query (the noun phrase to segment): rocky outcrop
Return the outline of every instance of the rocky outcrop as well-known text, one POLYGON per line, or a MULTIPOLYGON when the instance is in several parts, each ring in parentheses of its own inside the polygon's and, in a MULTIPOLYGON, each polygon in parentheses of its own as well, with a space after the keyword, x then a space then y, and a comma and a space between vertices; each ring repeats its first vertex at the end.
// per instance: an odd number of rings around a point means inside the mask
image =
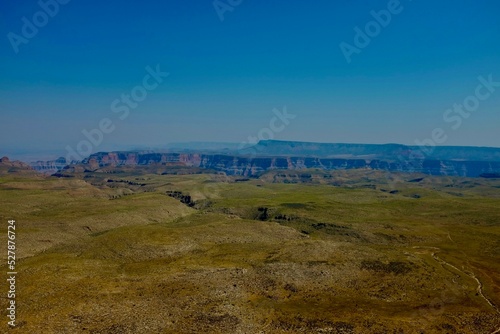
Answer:
POLYGON ((33 169, 39 172, 46 174, 52 174, 56 173, 62 169, 67 165, 66 159, 62 157, 59 158, 55 160, 30 162, 30 165, 33 169))
POLYGON ((8 157, 4 156, 5 157, 0 158, 0 174, 13 173, 34 173, 33 169, 27 164, 21 161, 14 160, 14 161, 10 160, 8 157))

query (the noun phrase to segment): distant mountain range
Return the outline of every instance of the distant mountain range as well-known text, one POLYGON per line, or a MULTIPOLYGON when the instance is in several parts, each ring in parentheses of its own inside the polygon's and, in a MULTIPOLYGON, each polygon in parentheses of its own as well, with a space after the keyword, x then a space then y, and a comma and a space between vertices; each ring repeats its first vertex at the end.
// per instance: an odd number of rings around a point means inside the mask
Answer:
POLYGON ((463 161, 500 161, 500 148, 482 147, 448 146, 427 147, 409 146, 398 144, 356 144, 334 143, 317 143, 285 141, 268 140, 266 141, 260 141, 257 145, 238 151, 242 155, 277 156, 297 156, 323 158, 332 158, 375 159, 391 161, 412 160, 440 160, 463 161))
MULTIPOLYGON (((496 177, 500 175, 500 148, 444 146, 432 148, 426 148, 396 144, 334 144, 267 140, 250 147, 242 148, 235 144, 215 143, 195 143, 173 144, 163 152, 143 151, 101 152, 93 154, 80 163, 89 169, 94 170, 108 166, 137 165, 178 165, 217 170, 233 175, 253 176, 268 170, 298 170, 308 168, 314 168, 328 170, 363 168, 386 171, 413 172, 437 175, 477 177, 496 177)), ((36 170, 53 172, 66 164, 64 158, 51 162, 38 162, 31 165, 36 170)))

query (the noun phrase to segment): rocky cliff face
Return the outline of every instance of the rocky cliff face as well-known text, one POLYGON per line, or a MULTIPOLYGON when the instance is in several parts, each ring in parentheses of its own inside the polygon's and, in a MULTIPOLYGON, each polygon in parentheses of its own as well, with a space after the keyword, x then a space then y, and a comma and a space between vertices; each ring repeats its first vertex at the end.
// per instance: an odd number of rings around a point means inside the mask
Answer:
POLYGON ((13 161, 8 158, 9 157, 3 156, 5 157, 0 158, 0 175, 4 174, 13 173, 27 173, 29 174, 34 173, 33 169, 27 164, 23 162, 15 160, 13 161))
POLYGON ((156 153, 121 152, 101 153, 94 154, 82 162, 92 169, 108 166, 139 165, 177 165, 217 170, 232 175, 253 176, 268 170, 297 170, 309 168, 314 168, 326 170, 337 170, 362 168, 386 171, 409 172, 415 172, 436 175, 478 177, 482 174, 491 174, 500 172, 500 161, 463 161, 416 159, 410 160, 388 161, 377 159, 351 159, 329 158, 297 157, 250 157, 232 155, 208 154, 156 153))
POLYGON ((32 168, 38 172, 40 172, 46 174, 51 174, 55 173, 60 170, 65 166, 67 165, 66 159, 62 157, 55 160, 47 161, 38 161, 30 163, 31 168, 32 168))

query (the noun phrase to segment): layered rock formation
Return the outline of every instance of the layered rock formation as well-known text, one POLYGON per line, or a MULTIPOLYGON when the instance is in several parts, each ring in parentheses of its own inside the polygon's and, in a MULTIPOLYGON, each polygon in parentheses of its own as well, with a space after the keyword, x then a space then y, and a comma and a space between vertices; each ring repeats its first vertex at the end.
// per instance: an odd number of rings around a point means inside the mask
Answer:
POLYGON ((268 170, 297 170, 309 168, 314 168, 326 170, 337 170, 362 168, 386 171, 409 172, 416 172, 434 175, 478 177, 483 174, 491 174, 500 172, 500 161, 460 161, 419 159, 390 161, 375 159, 351 159, 329 158, 299 157, 254 157, 230 155, 212 154, 151 153, 129 152, 116 152, 106 153, 102 152, 91 155, 88 159, 82 162, 93 169, 109 166, 144 165, 158 164, 163 165, 178 165, 211 169, 224 172, 230 175, 254 176, 268 170))
POLYGON ((62 157, 59 158, 55 160, 45 161, 38 161, 30 163, 30 166, 35 170, 42 173, 47 174, 52 174, 57 172, 67 165, 66 159, 62 157))
MULTIPOLYGON (((470 147, 419 147, 394 144, 379 145, 367 144, 339 144, 275 141, 269 140, 260 142, 254 146, 235 150, 236 145, 221 148, 220 145, 209 149, 203 147, 197 148, 189 145, 166 153, 147 151, 102 152, 91 155, 82 162, 84 169, 96 170, 103 167, 145 165, 160 165, 194 167, 219 171, 232 175, 253 176, 268 170, 297 170, 311 168, 327 170, 352 169, 361 168, 386 171, 407 172, 416 172, 434 175, 477 177, 494 177, 500 174, 500 148, 470 147)), ((52 174, 62 169, 66 164, 64 157, 53 161, 43 162, 39 161, 31 164, 35 170, 52 174)))
POLYGON ((27 164, 23 162, 15 160, 13 161, 8 158, 9 157, 3 156, 5 157, 0 158, 0 174, 15 173, 34 173, 33 169, 27 164))

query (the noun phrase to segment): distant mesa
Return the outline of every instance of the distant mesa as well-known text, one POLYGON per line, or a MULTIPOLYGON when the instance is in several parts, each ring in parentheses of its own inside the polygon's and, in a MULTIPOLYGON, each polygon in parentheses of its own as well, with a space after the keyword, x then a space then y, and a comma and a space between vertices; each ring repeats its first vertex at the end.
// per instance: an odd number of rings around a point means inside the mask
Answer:
MULTIPOLYGON (((289 156, 271 155, 257 155, 253 156, 232 154, 192 153, 110 152, 99 152, 90 156, 82 162, 81 166, 90 170, 95 170, 106 167, 111 168, 118 166, 142 166, 155 165, 192 167, 223 172, 228 175, 238 175, 244 177, 253 177, 270 170, 300 170, 309 169, 332 170, 365 169, 393 172, 421 173, 431 175, 474 177, 493 172, 500 173, 500 161, 439 160, 429 159, 417 159, 411 160, 395 156, 391 159, 384 159, 352 156, 343 158, 337 157, 315 157, 300 155, 289 156)), ((425 179, 421 177, 407 181, 411 183, 420 183, 425 179)))
MULTIPOLYGON (((67 165, 90 170, 95 170, 105 167, 159 165, 186 167, 215 170, 231 175, 239 175, 245 177, 255 176, 269 170, 298 170, 311 168, 325 170, 367 169, 394 172, 420 173, 432 175, 493 178, 500 174, 500 148, 478 147, 442 146, 431 149, 397 144, 368 144, 322 143, 263 140, 253 146, 243 148, 235 144, 203 144, 197 143, 175 144, 163 152, 153 151, 122 151, 94 153, 80 163, 73 162, 69 163, 63 157, 50 161, 38 161, 31 164, 34 170, 48 174, 60 173, 67 165)), ((423 182, 423 177, 407 181, 414 183, 423 182)))
POLYGON ((55 160, 45 161, 37 161, 33 162, 30 164, 33 169, 39 172, 50 175, 58 172, 62 169, 67 165, 67 160, 63 157, 59 157, 59 158, 55 160))
POLYGON ((270 140, 264 140, 251 147, 239 151, 240 154, 247 154, 273 156, 296 156, 326 158, 348 158, 390 160, 413 159, 465 161, 500 161, 500 148, 485 147, 453 146, 437 146, 430 149, 426 147, 412 146, 397 144, 361 144, 339 143, 323 143, 301 142, 270 140))
POLYGON ((14 160, 15 161, 11 161, 7 156, 3 156, 5 157, 0 158, 0 174, 11 173, 23 173, 26 171, 33 173, 33 169, 27 164, 23 162, 14 160))
POLYGON ((498 173, 486 173, 480 174, 480 177, 485 178, 500 178, 500 172, 498 173))

